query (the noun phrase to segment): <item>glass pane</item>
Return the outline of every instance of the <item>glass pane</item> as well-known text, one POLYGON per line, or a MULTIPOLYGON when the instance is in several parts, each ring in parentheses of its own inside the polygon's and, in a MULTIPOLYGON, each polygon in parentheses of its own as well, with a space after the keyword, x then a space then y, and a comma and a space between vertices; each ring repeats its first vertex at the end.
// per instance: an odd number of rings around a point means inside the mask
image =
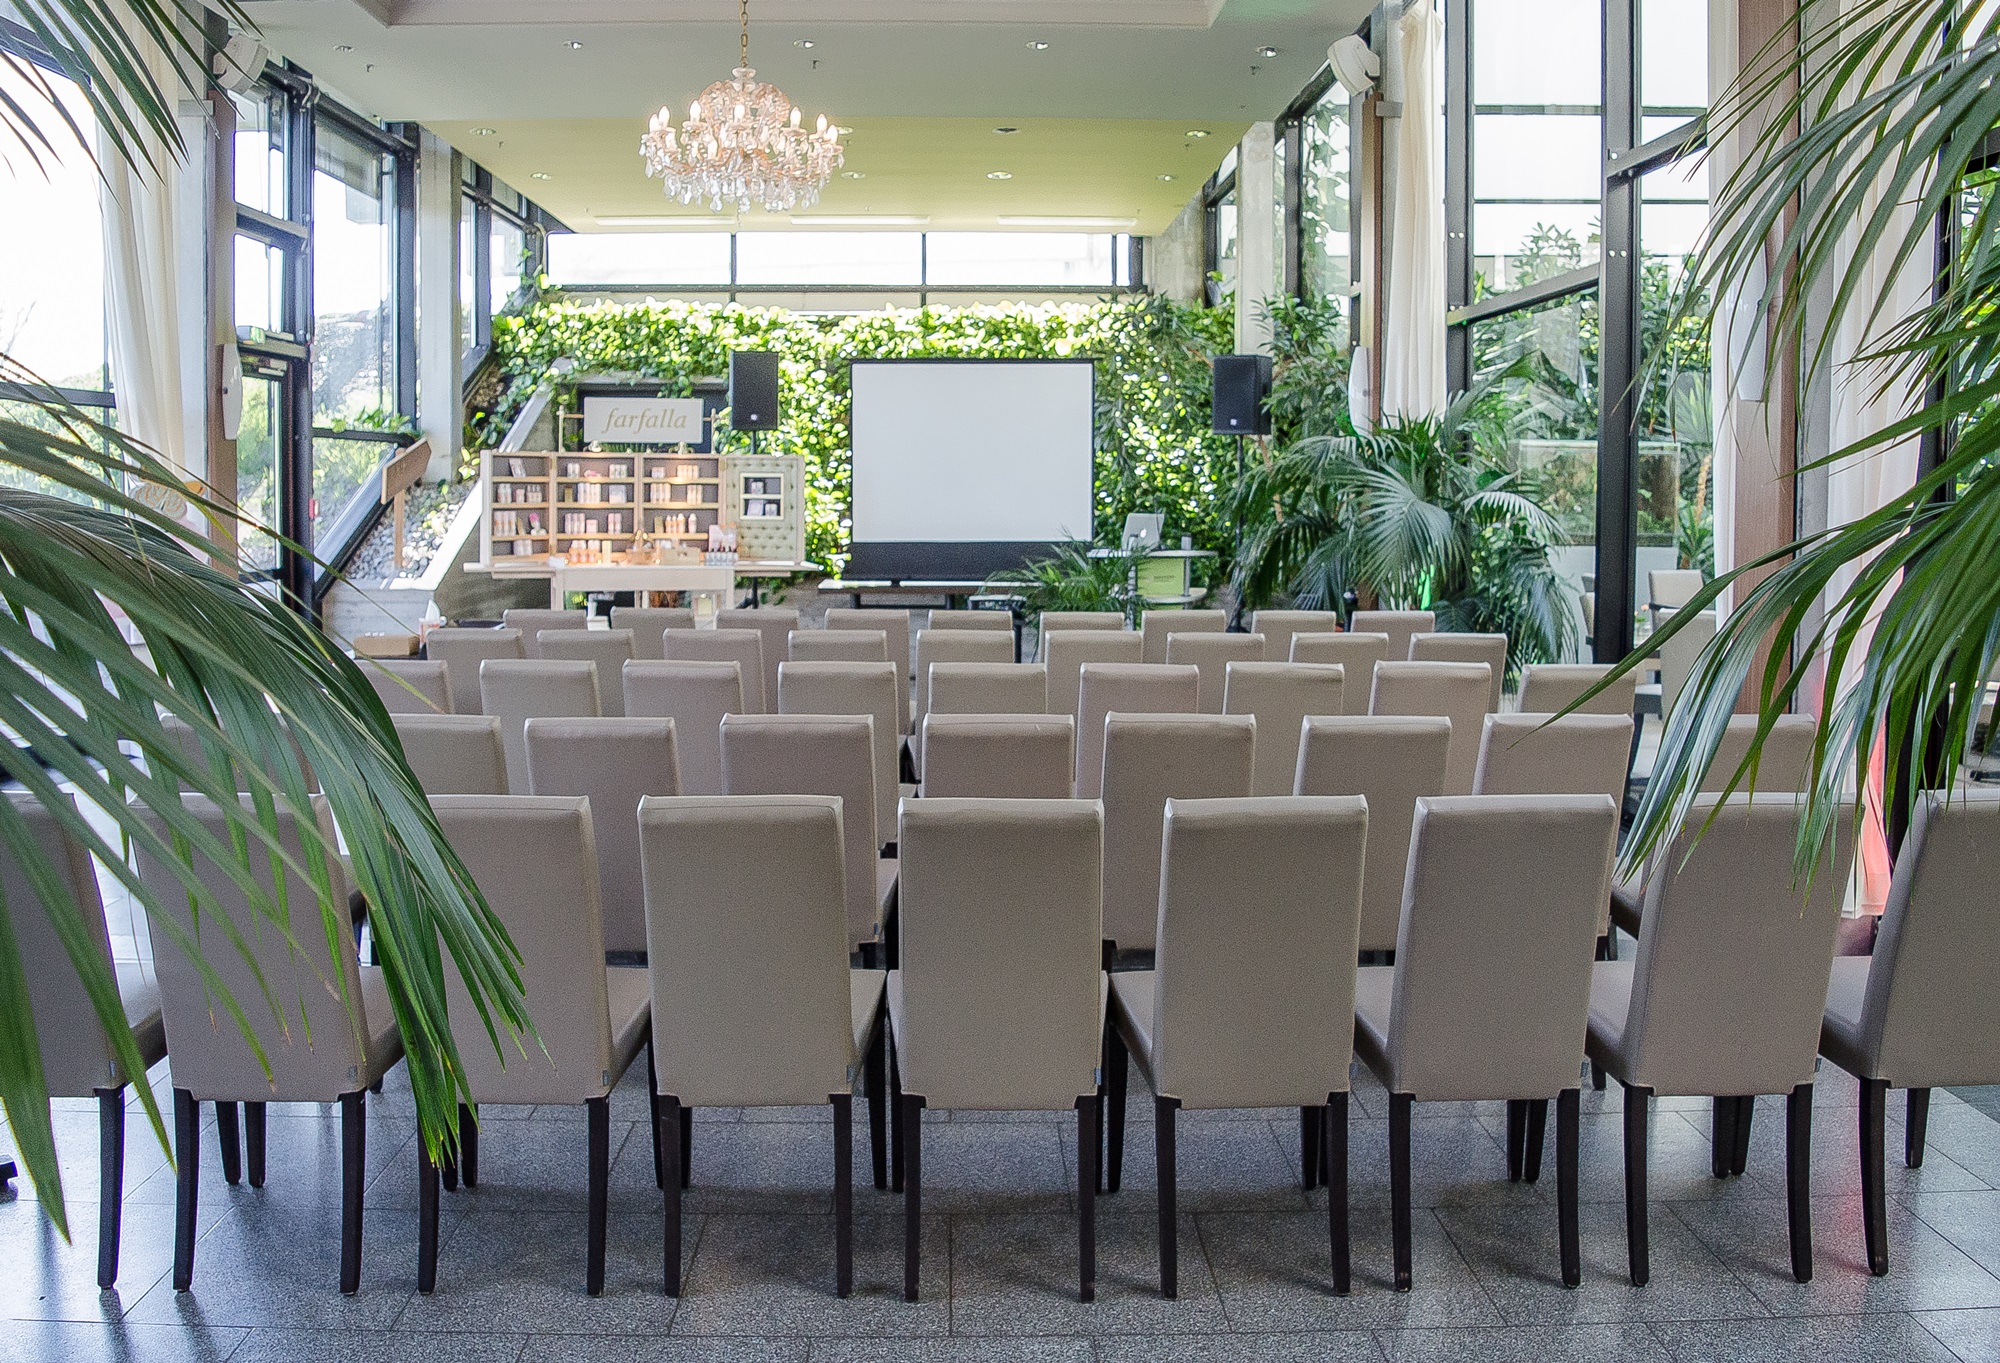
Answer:
POLYGON ((921 234, 894 232, 752 232, 737 235, 737 282, 743 284, 782 284, 915 285, 921 281, 921 234))
POLYGON ((469 354, 477 344, 475 311, 480 282, 476 277, 477 204, 471 197, 462 197, 459 227, 459 334, 461 354, 469 354))
POLYGON ((395 446, 381 441, 320 436, 313 441, 313 541, 317 551, 326 554, 340 546, 329 542, 328 531, 346 518, 345 513, 360 494, 370 475, 395 446))
POLYGON ((1309 295, 1325 298, 1344 293, 1351 283, 1350 222, 1350 162, 1349 95, 1336 84, 1303 120, 1301 128, 1301 271, 1309 295))
POLYGON ((235 319, 238 329, 256 328, 275 334, 286 334, 284 305, 286 252, 247 236, 239 235, 235 239, 235 319))
POLYGON ((47 85, 61 109, 53 108, 32 80, 0 62, 0 96, 14 101, 58 146, 54 156, 44 149, 41 168, 18 153, 0 157, 0 256, 11 265, 0 269, 0 350, 50 384, 98 390, 107 388, 103 241, 99 175, 86 147, 60 129, 63 111, 88 135, 93 121, 79 87, 59 76, 45 72, 47 85))
POLYGON ((1472 7, 1473 31, 1474 100, 1480 105, 1597 105, 1601 98, 1601 0, 1477 0, 1472 7))
POLYGON ((1232 294, 1235 288, 1237 275, 1237 241, 1238 213, 1236 192, 1232 190, 1215 208, 1214 228, 1216 252, 1214 291, 1219 297, 1232 294))
POLYGON ((668 232, 601 234, 555 233, 548 238, 548 273, 554 282, 561 285, 658 284, 728 284, 729 278, 730 236, 725 232, 668 232))
POLYGON ((316 313, 313 346, 314 423, 356 418, 366 412, 388 413, 396 407, 394 282, 391 226, 391 159, 322 122, 316 140, 313 231, 313 300, 316 313))
POLYGON ((1593 264, 1599 259, 1601 204, 1601 119, 1594 115, 1483 115, 1474 119, 1472 231, 1476 298, 1509 291, 1553 274, 1593 264))
POLYGON ((1648 109, 1672 108, 1686 110, 1688 116, 1708 106, 1708 6, 1680 0, 1641 0, 1641 99, 1648 109))
POLYGON ((1706 203, 1658 199, 1686 192, 1686 162, 1655 171, 1642 180, 1640 214, 1641 270, 1640 324, 1642 389, 1639 402, 1638 537, 1637 582, 1643 596, 1648 570, 1695 567, 1712 576, 1714 569, 1713 436, 1711 407, 1710 308, 1705 294, 1690 301, 1686 316, 1674 321, 1674 306, 1683 283, 1687 256, 1706 225, 1706 203))
POLYGON ((1014 232, 1010 233, 947 232, 930 234, 926 240, 928 283, 939 285, 1109 285, 1115 280, 1114 267, 1123 253, 1117 248, 1126 238, 1100 234, 1014 232))
MULTIPOLYGON (((0 462, 0 487, 29 491, 87 504, 96 504, 96 499, 78 492, 68 485, 8 462, 0 462)), ((12 401, 0 401, 0 418, 46 432, 76 437, 76 431, 65 427, 44 408, 35 404, 12 401)), ((109 422, 114 418, 111 409, 91 407, 84 409, 86 415, 95 420, 109 422)), ((78 466, 92 480, 103 476, 102 466, 81 462, 78 466)), ((84 441, 95 449, 101 449, 103 441, 91 436, 84 441)))
POLYGON ((526 235, 517 225, 496 215, 492 218, 490 261, 490 307, 492 315, 502 313, 523 284, 525 264, 526 235))
POLYGON ((236 113, 237 127, 234 152, 235 199, 240 203, 275 217, 287 217, 283 102, 276 93, 231 94, 236 113))
MULTIPOLYGON (((240 515, 265 527, 276 527, 278 513, 277 466, 283 419, 282 380, 246 373, 243 382, 243 410, 237 445, 237 499, 240 515)), ((274 570, 277 565, 277 545, 268 530, 239 529, 240 563, 245 570, 274 570)))

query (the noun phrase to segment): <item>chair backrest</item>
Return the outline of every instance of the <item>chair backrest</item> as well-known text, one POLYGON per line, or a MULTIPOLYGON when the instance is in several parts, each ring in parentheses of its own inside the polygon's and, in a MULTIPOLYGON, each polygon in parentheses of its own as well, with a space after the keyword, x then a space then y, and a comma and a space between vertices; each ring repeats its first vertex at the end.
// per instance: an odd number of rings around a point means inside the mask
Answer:
POLYGON ((1267 641, 1267 661, 1282 662, 1291 660, 1291 651, 1295 637, 1301 634, 1313 635, 1338 632, 1341 628, 1338 612, 1327 610, 1264 609, 1251 612, 1250 632, 1264 635, 1267 641))
POLYGON ((840 802, 826 796, 648 798, 639 808, 640 856, 645 871, 657 1086, 685 1104, 707 1106, 815 1105, 850 1089, 854 1053, 840 802))
POLYGON ((488 714, 450 715, 409 714, 391 716, 407 760, 426 795, 463 794, 503 795, 510 792, 501 718, 488 714))
MULTIPOLYGON (((1817 730, 1816 721, 1809 715, 1782 715, 1776 720, 1761 749, 1755 774, 1755 792, 1790 794, 1804 789, 1817 730)), ((1758 717, 1754 715, 1732 715, 1717 746, 1715 757, 1698 788, 1704 793, 1722 793, 1737 772, 1757 731, 1758 717)), ((1748 774, 1737 793, 1750 792, 1748 774)))
POLYGON ((1013 632, 1014 621, 1010 611, 933 609, 928 613, 926 629, 964 629, 1013 632))
POLYGON ((606 951, 633 952, 646 950, 643 889, 639 872, 636 810, 647 796, 678 796, 681 791, 673 720, 659 717, 615 718, 534 718, 525 727, 530 794, 538 796, 583 796, 589 799, 596 848, 604 946, 606 951))
POLYGON ((1683 828, 1656 863, 1647 884, 1624 1041, 1633 1081, 1667 1093, 1759 1094, 1785 1092, 1812 1079, 1837 931, 1852 858, 1851 810, 1835 814, 1836 842, 1807 883, 1794 877, 1794 846, 1805 801, 1790 794, 1696 798, 1683 828))
POLYGON ((1579 606, 1587 642, 1595 634, 1595 611, 1596 595, 1594 591, 1586 591, 1579 594, 1579 606))
POLYGON ((1631 716, 1572 714, 1556 720, 1545 714, 1510 713, 1486 715, 1472 793, 1487 795, 1603 793, 1623 806, 1633 730, 1631 716))
MULTIPOLYGON (((663 655, 669 661, 735 662, 740 670, 743 713, 769 713, 764 689, 763 634, 753 629, 718 629, 709 630, 692 629, 684 630, 669 629, 663 633, 663 655)), ((775 703, 775 680, 770 700, 775 703)))
POLYGON ((787 636, 787 662, 847 661, 872 662, 889 662, 887 638, 885 632, 853 629, 823 630, 794 630, 787 636))
POLYGON ((448 665, 442 660, 356 658, 357 665, 373 686, 385 709, 392 713, 454 713, 452 700, 448 665))
POLYGON ((789 715, 868 715, 873 721, 875 821, 878 837, 886 838, 886 830, 893 829, 899 789, 900 732, 895 719, 897 692, 894 666, 886 661, 831 661, 823 662, 785 662, 780 669, 777 713, 789 715))
POLYGON ((946 714, 935 710, 924 720, 923 741, 926 752, 924 798, 1069 799, 1073 788, 1075 719, 1071 716, 1027 714, 946 714))
MULTIPOLYGON (((208 757, 195 730, 177 716, 169 714, 160 717, 161 728, 178 749, 187 763, 202 770, 210 770, 208 757)), ((308 791, 317 793, 319 786, 302 747, 294 736, 287 730, 284 741, 308 791)), ((256 752, 260 770, 274 782, 282 786, 285 763, 277 753, 266 747, 256 752)), ((240 760, 232 756, 229 761, 238 791, 246 790, 250 787, 240 760)), ((252 740, 246 739, 237 740, 247 747, 252 740)))
POLYGON ((1374 715, 1438 715, 1452 720, 1451 746, 1447 762, 1445 794, 1470 794, 1475 773, 1481 735, 1491 689, 1491 669, 1487 663, 1403 662, 1387 661, 1376 666, 1369 712, 1374 715))
POLYGON ((890 661, 901 665, 907 683, 913 667, 914 637, 912 629, 912 611, 903 608, 830 607, 826 613, 824 626, 828 631, 850 629, 882 631, 886 637, 890 661))
POLYGON ((610 617, 611 629, 629 629, 633 637, 633 656, 642 660, 659 660, 664 658, 662 633, 669 628, 690 629, 695 627, 695 614, 692 608, 673 608, 613 606, 610 617))
POLYGON ((731 715, 721 724, 721 757, 725 795, 817 795, 841 798, 845 854, 846 914, 850 942, 855 945, 877 939, 881 914, 876 875, 881 841, 875 823, 873 719, 866 715, 731 715))
MULTIPOLYGON (((1525 713, 1558 713, 1581 697, 1611 671, 1611 665, 1591 664, 1529 664, 1523 670, 1520 691, 1520 710, 1525 713)), ((1630 716, 1633 712, 1638 684, 1637 670, 1625 673, 1617 682, 1591 698, 1577 713, 1630 716)))
POLYGON ((1388 659, 1389 636, 1379 633, 1351 632, 1294 634, 1289 660, 1294 663, 1341 666, 1343 670, 1343 712, 1350 715, 1367 715, 1371 697, 1375 664, 1388 659))
MULTIPOLYGON (((87 1098, 100 1088, 117 1088, 127 1081, 75 966, 26 868, 12 850, 0 844, 0 880, 36 1026, 44 1078, 51 1097, 87 1098)), ((29 841, 52 868, 107 974, 113 970, 108 929, 95 871, 87 849, 69 834, 38 798, 18 790, 8 796, 29 841)), ((75 809, 71 796, 58 797, 75 809)))
POLYGON ((1864 1054, 1895 1087, 1927 1087, 1987 1081, 2000 1074, 2000 990, 1994 983, 1995 962, 2000 962, 2000 916, 1992 912, 1996 849, 2000 849, 2000 790, 1984 789, 1949 793, 1927 792, 1917 801, 1910 830, 1898 860, 1870 966, 1861 1019, 1864 1054))
POLYGON ((1388 1051, 1391 1090, 1426 1100, 1477 1100, 1553 1095, 1578 1084, 1598 923, 1606 901, 1619 814, 1608 796, 1430 796, 1417 802, 1396 960, 1388 1051))
POLYGON ((1101 893, 1102 813, 1094 801, 925 799, 904 802, 900 830, 900 970, 891 980, 901 999, 896 1048, 902 1089, 941 1109, 1064 1110, 1095 1090, 1101 1042, 1101 893))
POLYGON ((1266 655, 1266 639, 1257 634, 1197 632, 1169 635, 1165 660, 1169 665, 1193 665, 1198 673, 1197 707, 1203 713, 1223 713, 1226 670, 1233 662, 1262 662, 1266 655))
POLYGON ((1143 657, 1143 640, 1137 631, 1085 630, 1056 630, 1042 636, 1040 656, 1047 669, 1047 710, 1053 714, 1078 714, 1080 670, 1087 663, 1139 664, 1143 657))
POLYGON ((522 632, 525 655, 530 658, 541 657, 539 635, 541 631, 559 629, 583 630, 588 628, 589 612, 581 609, 513 608, 503 611, 502 624, 505 628, 518 629, 522 632))
POLYGON ((501 737, 505 748, 510 792, 524 792, 529 789, 523 726, 530 717, 595 717, 601 715, 597 666, 590 661, 542 659, 510 660, 492 659, 481 665, 482 713, 501 719, 501 737))
POLYGON ((1435 631, 1435 613, 1430 611, 1355 610, 1348 624, 1351 631, 1381 633, 1389 636, 1388 661, 1408 661, 1410 639, 1417 634, 1435 631))
POLYGON ((1114 711, 1138 714, 1197 714, 1198 672, 1189 665, 1089 663, 1082 669, 1079 695, 1077 737, 1077 798, 1096 799, 1102 793, 1105 717, 1114 711))
POLYGON ((1155 960, 1152 1077, 1157 1092, 1195 1108, 1318 1106, 1348 1088, 1360 902, 1368 812, 1364 799, 1289 797, 1168 801, 1165 808, 1155 960))
POLYGON ((1048 669, 1042 664, 1012 663, 935 663, 930 667, 930 714, 1048 714, 1048 669))
MULTIPOLYGON (((278 841, 293 863, 282 867, 290 937, 275 930, 268 916, 279 902, 272 857, 254 843, 235 869, 261 888, 266 906, 256 909, 230 873, 198 851, 185 864, 202 885, 200 935, 214 983, 238 1001, 265 1054, 261 1062, 233 1019, 215 1009, 216 991, 177 942, 147 918, 175 1087, 189 1089, 199 1100, 329 1102, 368 1083, 367 1024, 354 937, 344 929, 348 914, 346 877, 338 860, 326 860, 330 899, 323 907, 310 879, 299 870, 308 864, 296 820, 287 807, 274 810, 278 841), (337 916, 344 930, 326 932, 322 908, 337 916), (281 1018, 265 1003, 267 988, 281 1018)), ((137 847, 138 871, 169 919, 191 939, 197 930, 180 876, 142 844, 137 847)), ((232 845, 223 809, 201 796, 184 795, 183 806, 224 849, 232 845)), ((314 802, 322 837, 330 844, 334 833, 323 803, 314 802)), ((154 814, 143 816, 165 835, 154 814)))
POLYGON ((1293 794, 1303 720, 1308 716, 1337 716, 1343 714, 1344 675, 1341 666, 1274 662, 1232 662, 1227 665, 1223 713, 1254 716, 1257 722, 1251 793, 1257 796, 1277 796, 1293 794))
POLYGON ((1369 817, 1359 946, 1364 952, 1394 949, 1401 913, 1415 801, 1443 793, 1451 723, 1442 717, 1311 717, 1304 721, 1294 788, 1302 796, 1362 795, 1368 801, 1369 817))
POLYGON ((612 1044, 592 808, 587 798, 544 796, 450 796, 433 802, 441 828, 519 951, 523 999, 536 1033, 523 1047, 504 1042, 497 1050, 456 969, 445 969, 447 1005, 469 1095, 474 1102, 576 1104, 607 1094, 611 1086, 612 1044))
POLYGON ((623 681, 626 715, 664 717, 673 720, 682 791, 692 795, 721 795, 720 724, 726 715, 744 713, 742 667, 735 661, 635 661, 625 666, 623 681))
POLYGON ((1648 604, 1655 607, 1677 608, 1686 604, 1707 582, 1699 569, 1668 569, 1648 571, 1648 604))
POLYGON ((1508 640, 1505 634, 1441 632, 1412 634, 1409 647, 1409 661, 1484 662, 1492 669, 1487 713, 1497 712, 1500 707, 1508 653, 1508 640))
POLYGON ((425 640, 426 658, 446 663, 451 687, 452 711, 459 714, 479 714, 481 705, 480 667, 488 658, 519 659, 526 657, 522 631, 518 629, 501 629, 444 627, 432 630, 425 640))
MULTIPOLYGON (((1717 614, 1713 609, 1700 612, 1675 635, 1659 644, 1661 700, 1663 714, 1670 715, 1690 676, 1699 654, 1714 640, 1717 627, 1717 614)), ((1663 609, 1660 613, 1662 624, 1678 612, 1663 609)))
POLYGON ((1051 632, 1062 630, 1122 631, 1126 628, 1124 613, 1117 611, 1043 611, 1036 617, 1037 661, 1047 662, 1046 640, 1051 632))
POLYGON ((1223 632, 1227 627, 1227 612, 1219 609, 1196 609, 1180 610, 1165 608, 1148 609, 1141 621, 1142 661, 1157 664, 1167 662, 1168 636, 1177 633, 1223 632))
POLYGON ((1163 817, 1168 799, 1238 799, 1249 796, 1257 724, 1250 716, 1118 713, 1108 717, 1103 729, 1104 897, 1105 934, 1123 949, 1148 949, 1154 945, 1159 897, 1163 817))
POLYGON ((623 715, 622 673, 624 664, 636 657, 634 638, 630 630, 556 630, 543 632, 539 638, 540 656, 544 659, 574 659, 592 662, 596 665, 600 711, 605 716, 618 717, 623 715))
POLYGON ((948 628, 941 630, 926 629, 918 634, 916 643, 915 718, 918 724, 930 708, 929 670, 935 664, 941 662, 974 662, 1009 663, 1015 661, 1012 635, 990 630, 948 628))
POLYGON ((715 621, 718 629, 755 629, 761 634, 761 644, 763 709, 768 712, 776 705, 778 665, 786 658, 789 634, 801 627, 799 613, 796 609, 773 607, 719 610, 715 621))

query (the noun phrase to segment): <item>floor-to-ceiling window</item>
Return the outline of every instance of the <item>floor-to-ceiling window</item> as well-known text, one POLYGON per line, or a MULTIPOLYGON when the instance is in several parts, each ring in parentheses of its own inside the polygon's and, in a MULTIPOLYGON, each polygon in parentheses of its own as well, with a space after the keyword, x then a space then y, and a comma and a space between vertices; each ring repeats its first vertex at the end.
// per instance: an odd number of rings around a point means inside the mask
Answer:
POLYGON ((531 296, 546 262, 546 239, 552 221, 531 201, 472 160, 461 156, 460 275, 460 334, 467 377, 484 361, 491 342, 492 318, 522 305, 531 296))
POLYGON ((1233 297, 1236 286, 1238 231, 1238 150, 1232 147, 1204 190, 1205 227, 1204 238, 1207 298, 1211 305, 1220 305, 1225 298, 1233 297))

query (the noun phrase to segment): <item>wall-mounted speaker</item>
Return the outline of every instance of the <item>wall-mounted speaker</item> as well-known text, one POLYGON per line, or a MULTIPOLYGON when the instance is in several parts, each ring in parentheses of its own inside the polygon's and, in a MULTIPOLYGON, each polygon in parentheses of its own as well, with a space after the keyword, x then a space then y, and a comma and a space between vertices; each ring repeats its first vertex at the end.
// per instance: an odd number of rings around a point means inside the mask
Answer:
POLYGON ((1215 433, 1234 435, 1268 435, 1271 431, 1268 403, 1272 381, 1272 357, 1258 354, 1216 356, 1213 366, 1213 429, 1215 433))
POLYGON ((776 352, 735 351, 730 354, 728 401, 731 412, 730 427, 737 431, 775 430, 779 424, 779 357, 776 352))

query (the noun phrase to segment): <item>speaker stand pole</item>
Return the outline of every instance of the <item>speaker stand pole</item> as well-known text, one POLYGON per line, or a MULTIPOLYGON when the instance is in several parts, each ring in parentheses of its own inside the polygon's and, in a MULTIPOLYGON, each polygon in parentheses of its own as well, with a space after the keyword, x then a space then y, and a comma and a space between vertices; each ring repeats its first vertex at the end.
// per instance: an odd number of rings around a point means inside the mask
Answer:
MULTIPOLYGON (((752 609, 761 608, 761 579, 753 576, 749 579, 752 586, 752 609)), ((753 429, 749 432, 752 459, 757 458, 759 451, 759 430, 753 429)))
MULTIPOLYGON (((1236 558, 1240 557, 1243 525, 1241 514, 1240 488, 1245 469, 1244 436, 1239 434, 1235 436, 1236 451, 1234 488, 1238 510, 1233 526, 1235 545, 1235 549, 1232 555, 1232 572, 1236 558)), ((1231 623, 1240 623, 1239 619, 1231 623)))

